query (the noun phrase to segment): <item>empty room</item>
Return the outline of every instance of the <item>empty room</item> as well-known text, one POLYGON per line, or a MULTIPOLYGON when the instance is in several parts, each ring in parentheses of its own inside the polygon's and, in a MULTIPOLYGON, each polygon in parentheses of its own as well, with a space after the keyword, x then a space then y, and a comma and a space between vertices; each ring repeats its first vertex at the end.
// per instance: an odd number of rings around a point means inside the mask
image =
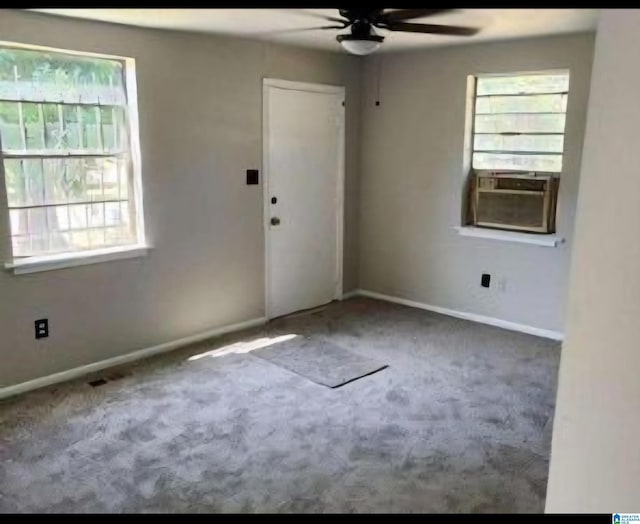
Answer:
POLYGON ((58 9, 0 9, 0 513, 613 513, 638 511, 640 484, 640 383, 637 379, 640 300, 639 251, 634 242, 640 182, 632 152, 638 149, 640 21, 640 10, 556 9, 293 9, 58 9))

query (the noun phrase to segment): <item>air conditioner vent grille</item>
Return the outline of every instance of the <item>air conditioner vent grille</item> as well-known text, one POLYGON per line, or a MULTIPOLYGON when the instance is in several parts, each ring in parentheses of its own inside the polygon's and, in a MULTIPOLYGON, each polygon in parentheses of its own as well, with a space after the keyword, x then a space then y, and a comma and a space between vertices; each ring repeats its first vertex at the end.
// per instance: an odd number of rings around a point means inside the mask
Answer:
POLYGON ((550 175, 521 175, 510 176, 490 174, 477 175, 471 186, 473 214, 473 222, 475 226, 541 233, 555 233, 555 212, 558 182, 558 178, 550 175))

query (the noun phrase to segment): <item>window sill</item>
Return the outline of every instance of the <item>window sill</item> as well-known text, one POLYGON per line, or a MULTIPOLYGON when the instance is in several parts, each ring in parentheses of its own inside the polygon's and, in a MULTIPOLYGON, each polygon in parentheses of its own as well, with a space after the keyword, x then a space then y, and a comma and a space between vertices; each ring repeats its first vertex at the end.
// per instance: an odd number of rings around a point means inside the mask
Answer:
POLYGON ((555 247, 564 242, 564 238, 559 237, 555 235, 540 235, 532 233, 525 233, 510 231, 506 231, 475 227, 471 226, 457 226, 455 228, 460 235, 465 236, 503 241, 536 245, 547 247, 555 247))
POLYGON ((116 260, 133 258, 145 256, 152 247, 145 245, 135 244, 133 245, 115 247, 76 253, 68 253, 28 258, 5 263, 5 269, 12 271, 15 275, 53 270, 116 260))

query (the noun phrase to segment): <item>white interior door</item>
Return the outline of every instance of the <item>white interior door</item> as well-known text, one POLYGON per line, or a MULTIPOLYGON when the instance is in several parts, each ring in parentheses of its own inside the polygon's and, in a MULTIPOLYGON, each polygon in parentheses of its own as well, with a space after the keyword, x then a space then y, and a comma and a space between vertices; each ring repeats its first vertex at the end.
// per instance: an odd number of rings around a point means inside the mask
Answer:
POLYGON ((264 141, 266 264, 266 307, 268 319, 324 304, 340 296, 342 292, 342 255, 344 160, 344 88, 264 79, 264 141))

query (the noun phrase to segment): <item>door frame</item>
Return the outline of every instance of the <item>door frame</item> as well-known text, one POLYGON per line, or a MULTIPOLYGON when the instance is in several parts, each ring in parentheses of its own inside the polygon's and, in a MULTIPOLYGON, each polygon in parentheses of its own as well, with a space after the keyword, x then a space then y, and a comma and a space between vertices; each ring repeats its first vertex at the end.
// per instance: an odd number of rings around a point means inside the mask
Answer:
MULTIPOLYGON (((269 106, 268 102, 269 90, 273 88, 342 95, 344 102, 345 98, 345 86, 293 81, 263 77, 262 100, 263 105, 262 140, 263 156, 262 160, 263 174, 263 208, 265 287, 265 316, 267 320, 271 318, 270 297, 271 299, 269 226, 270 210, 269 185, 269 106)), ((334 299, 341 299, 343 290, 343 258, 345 171, 345 112, 343 103, 343 109, 340 114, 340 120, 338 128, 339 138, 337 178, 337 189, 335 206, 336 220, 336 263, 335 268, 336 286, 334 292, 334 299)))

